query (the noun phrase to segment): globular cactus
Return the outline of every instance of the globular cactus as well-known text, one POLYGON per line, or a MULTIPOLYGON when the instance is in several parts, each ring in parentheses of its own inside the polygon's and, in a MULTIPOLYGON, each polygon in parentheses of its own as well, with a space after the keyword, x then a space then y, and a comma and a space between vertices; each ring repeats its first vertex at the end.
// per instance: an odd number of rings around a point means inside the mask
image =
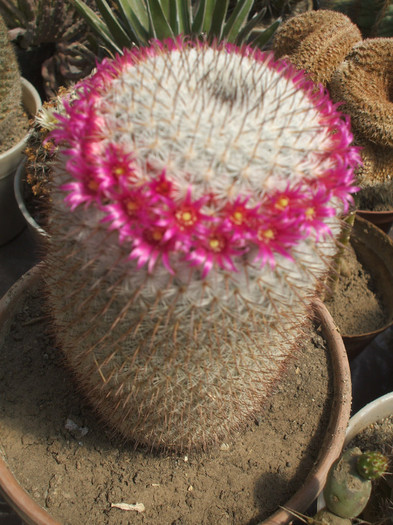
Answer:
POLYGON ((356 143, 362 147, 363 166, 359 169, 357 175, 359 184, 362 189, 359 195, 359 206, 377 210, 379 206, 393 209, 393 119, 391 95, 393 87, 393 38, 376 38, 365 40, 356 44, 346 58, 335 71, 328 87, 330 94, 335 101, 341 101, 343 110, 350 115, 356 143))
POLYGON ((26 131, 26 118, 24 118, 22 103, 22 86, 18 64, 14 50, 8 38, 8 30, 2 17, 0 15, 0 152, 4 152, 21 139, 26 131))
POLYGON ((105 59, 92 77, 79 84, 51 136, 59 149, 54 168, 49 225, 51 239, 46 260, 46 283, 56 336, 82 388, 104 422, 139 445, 169 448, 205 447, 245 424, 256 413, 279 379, 310 319, 311 303, 329 267, 341 225, 340 213, 346 212, 353 188, 353 173, 360 160, 358 149, 352 146, 348 122, 324 93, 295 69, 258 50, 226 44, 211 45, 178 39, 127 50, 112 61, 105 59))
POLYGON ((326 484, 323 493, 328 511, 342 518, 347 518, 352 519, 360 515, 365 508, 369 500, 371 494, 372 486, 371 480, 377 479, 386 473, 388 465, 388 461, 386 457, 377 451, 369 451, 364 453, 357 447, 346 450, 342 455, 333 465, 328 474, 326 484))
POLYGON ((341 13, 328 10, 320 10, 303 13, 290 19, 280 26, 274 35, 273 48, 276 58, 286 58, 299 69, 305 70, 314 82, 321 83, 325 86, 329 83, 334 72, 350 51, 355 43, 359 42, 362 38, 360 30, 348 17, 341 13))

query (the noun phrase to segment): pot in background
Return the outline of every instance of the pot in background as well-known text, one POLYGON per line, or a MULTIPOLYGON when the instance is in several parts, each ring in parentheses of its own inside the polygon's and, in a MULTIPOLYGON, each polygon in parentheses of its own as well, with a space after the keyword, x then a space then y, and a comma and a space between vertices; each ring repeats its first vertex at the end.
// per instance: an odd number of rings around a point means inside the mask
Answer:
MULTIPOLYGON (((22 158, 23 152, 26 146, 29 134, 27 133, 18 143, 8 150, 0 154, 0 246, 14 238, 25 226, 25 222, 16 202, 14 194, 14 177, 16 169, 22 158)), ((41 99, 35 87, 29 82, 22 77, 22 99, 24 107, 30 116, 34 116, 41 106, 41 99)))
POLYGON ((388 328, 393 325, 393 242, 390 237, 374 224, 362 218, 357 216, 353 228, 350 241, 358 259, 371 275, 375 283, 376 289, 382 298, 387 315, 388 320, 386 324, 379 329, 369 332, 361 333, 353 335, 342 334, 343 339, 350 360, 357 355, 379 334, 388 328))

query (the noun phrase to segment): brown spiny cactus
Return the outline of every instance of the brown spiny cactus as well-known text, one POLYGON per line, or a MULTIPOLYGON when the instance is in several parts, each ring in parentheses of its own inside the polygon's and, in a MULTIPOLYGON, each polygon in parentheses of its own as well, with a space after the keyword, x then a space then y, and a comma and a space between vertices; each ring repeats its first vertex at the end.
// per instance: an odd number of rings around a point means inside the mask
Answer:
POLYGON ((363 167, 358 170, 358 182, 362 189, 359 195, 359 207, 370 209, 393 208, 393 104, 392 100, 393 88, 393 38, 376 38, 365 40, 355 45, 351 52, 335 71, 329 84, 329 90, 333 100, 343 102, 342 109, 351 116, 352 127, 357 143, 363 147, 362 151, 363 167))
POLYGON ((8 38, 8 30, 2 17, 0 15, 0 152, 4 152, 21 139, 25 132, 25 120, 23 115, 22 102, 22 87, 18 65, 14 50, 8 38))
POLYGON ((315 82, 319 82, 326 86, 335 70, 340 65, 355 43, 362 39, 360 31, 347 16, 337 12, 326 10, 309 11, 290 19, 279 27, 274 37, 273 48, 276 58, 286 58, 299 69, 304 69, 315 82))

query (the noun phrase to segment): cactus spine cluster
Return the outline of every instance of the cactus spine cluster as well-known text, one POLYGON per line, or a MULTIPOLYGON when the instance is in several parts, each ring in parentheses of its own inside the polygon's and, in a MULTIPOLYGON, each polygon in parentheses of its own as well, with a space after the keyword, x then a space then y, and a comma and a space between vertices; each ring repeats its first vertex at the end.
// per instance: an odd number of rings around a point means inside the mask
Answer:
POLYGON ((8 38, 8 30, 2 17, 0 15, 0 152, 4 152, 11 147, 22 138, 26 130, 25 121, 23 117, 22 98, 22 88, 18 63, 16 57, 13 47, 8 38))
POLYGON ((112 61, 105 59, 93 76, 77 86, 75 99, 64 103, 64 112, 51 136, 59 149, 55 164, 49 227, 51 238, 46 264, 46 282, 58 340, 82 388, 104 422, 138 445, 181 449, 208 446, 242 425, 256 412, 279 379, 309 319, 312 300, 336 250, 335 241, 340 230, 340 214, 346 211, 353 191, 353 173, 360 160, 346 121, 324 92, 284 62, 276 62, 271 54, 229 44, 211 45, 178 39, 129 50, 112 61))

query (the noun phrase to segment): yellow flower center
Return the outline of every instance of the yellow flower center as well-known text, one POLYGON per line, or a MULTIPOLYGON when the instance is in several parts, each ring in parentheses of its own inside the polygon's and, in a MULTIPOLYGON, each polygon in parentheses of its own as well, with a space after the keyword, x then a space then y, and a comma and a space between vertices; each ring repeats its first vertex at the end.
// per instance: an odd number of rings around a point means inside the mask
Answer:
POLYGON ((195 212, 192 210, 187 209, 183 209, 176 212, 176 218, 181 225, 186 226, 191 226, 196 222, 197 218, 195 212))
POLYGON ((239 210, 235 210, 232 215, 231 218, 233 223, 237 224, 235 225, 240 225, 244 223, 245 217, 243 211, 239 210))
POLYGON ((275 238, 275 234, 273 230, 269 228, 269 229, 264 230, 260 229, 258 232, 258 239, 262 241, 270 241, 274 239, 275 238))
POLYGON ((209 245, 211 250, 217 253, 221 252, 223 249, 225 245, 224 241, 222 238, 218 237, 211 237, 209 240, 209 245))
POLYGON ((305 214, 307 219, 313 219, 315 215, 315 208, 311 207, 309 207, 308 209, 307 207, 305 214))
POLYGON ((289 204, 289 198, 285 196, 281 196, 277 201, 275 205, 276 208, 282 210, 286 208, 289 204))

